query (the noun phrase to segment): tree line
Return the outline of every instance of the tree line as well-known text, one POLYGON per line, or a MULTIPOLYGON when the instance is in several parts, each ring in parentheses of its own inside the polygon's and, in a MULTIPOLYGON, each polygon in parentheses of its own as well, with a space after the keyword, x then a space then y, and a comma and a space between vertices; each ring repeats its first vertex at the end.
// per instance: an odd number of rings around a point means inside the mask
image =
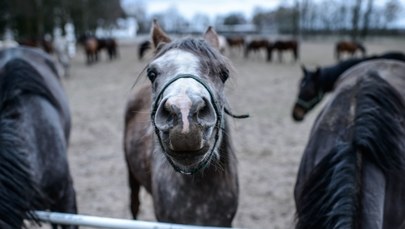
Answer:
POLYGON ((79 34, 89 31, 94 31, 98 25, 107 26, 111 25, 115 22, 117 18, 125 16, 125 13, 121 7, 120 0, 31 0, 0 0, 0 35, 4 32, 6 28, 10 29, 17 38, 39 38, 47 34, 52 34, 55 27, 58 26, 63 29, 63 25, 67 22, 72 22, 75 26, 76 32, 79 34))

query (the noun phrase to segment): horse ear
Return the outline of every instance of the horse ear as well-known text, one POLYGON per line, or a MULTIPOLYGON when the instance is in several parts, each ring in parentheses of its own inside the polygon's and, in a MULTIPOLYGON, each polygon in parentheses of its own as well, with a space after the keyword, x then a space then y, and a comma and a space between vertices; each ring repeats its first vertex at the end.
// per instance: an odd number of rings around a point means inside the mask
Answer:
POLYGON ((212 26, 209 26, 204 34, 204 40, 210 44, 210 45, 219 50, 219 40, 218 35, 214 29, 213 30, 212 26))
POLYGON ((151 30, 151 35, 153 44, 156 49, 160 43, 167 43, 171 42, 171 40, 169 36, 162 30, 156 19, 153 19, 153 22, 151 30))

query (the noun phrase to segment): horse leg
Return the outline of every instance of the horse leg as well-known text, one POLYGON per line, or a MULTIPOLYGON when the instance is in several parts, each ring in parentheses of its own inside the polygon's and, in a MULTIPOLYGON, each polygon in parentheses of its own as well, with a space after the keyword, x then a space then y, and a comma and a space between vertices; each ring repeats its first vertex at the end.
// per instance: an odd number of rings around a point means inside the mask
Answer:
POLYGON ((130 193, 130 204, 131 212, 133 216, 134 220, 135 218, 136 220, 139 209, 140 204, 139 197, 140 185, 139 183, 134 177, 129 170, 128 181, 129 179, 130 193))
POLYGON ((278 50, 278 57, 280 64, 282 61, 282 51, 278 50))

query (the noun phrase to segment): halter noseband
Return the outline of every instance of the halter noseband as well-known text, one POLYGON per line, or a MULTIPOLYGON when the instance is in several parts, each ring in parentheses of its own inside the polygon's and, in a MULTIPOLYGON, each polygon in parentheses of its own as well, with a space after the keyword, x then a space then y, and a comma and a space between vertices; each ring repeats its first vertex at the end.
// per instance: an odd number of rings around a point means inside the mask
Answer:
POLYGON ((164 152, 164 154, 171 165, 177 172, 184 174, 191 175, 204 168, 207 166, 213 155, 219 138, 221 129, 223 129, 224 122, 223 121, 223 116, 225 108, 218 103, 214 99, 214 95, 212 91, 208 85, 201 79, 194 75, 190 74, 179 74, 164 85, 162 89, 158 94, 153 104, 152 109, 151 116, 152 122, 154 126, 155 132, 158 138, 160 146, 164 152), (161 99, 165 90, 173 83, 179 79, 183 78, 190 78, 195 80, 199 83, 204 86, 204 88, 208 91, 211 100, 214 104, 214 109, 217 116, 217 120, 214 127, 216 130, 214 144, 208 156, 207 156, 195 166, 193 168, 186 170, 182 169, 175 164, 165 151, 162 140, 159 133, 160 132, 156 125, 155 120, 156 113, 161 99))
POLYGON ((298 99, 296 103, 306 109, 307 111, 314 107, 315 105, 321 101, 324 95, 324 94, 323 90, 320 89, 315 97, 309 101, 306 101, 302 99, 298 98, 298 99))

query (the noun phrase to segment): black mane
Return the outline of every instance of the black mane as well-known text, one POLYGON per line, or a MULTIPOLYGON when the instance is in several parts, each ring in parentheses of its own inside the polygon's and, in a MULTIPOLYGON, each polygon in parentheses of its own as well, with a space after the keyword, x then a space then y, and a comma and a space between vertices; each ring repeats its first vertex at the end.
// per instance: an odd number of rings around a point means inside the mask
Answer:
POLYGON ((4 105, 12 101, 20 95, 25 94, 35 94, 43 97, 59 109, 61 106, 55 97, 52 93, 47 87, 45 82, 36 69, 35 69, 28 63, 22 59, 16 58, 11 60, 5 65, 0 73, 0 111, 3 109, 4 105))
POLYGON ((18 110, 19 104, 23 102, 19 97, 26 94, 35 94, 45 98, 56 107, 61 106, 46 86, 44 80, 32 66, 22 59, 13 59, 6 64, 0 72, 0 203, 5 203, 0 206, 0 228, 19 228, 22 221, 27 218, 35 219, 35 217, 30 211, 37 209, 43 209, 46 205, 39 187, 32 177, 30 164, 27 159, 31 152, 29 152, 25 140, 20 135, 21 130, 18 124, 18 110), (3 187, 14 192, 3 192, 3 187), (19 201, 8 201, 11 199, 19 201))
POLYGON ((404 171, 405 159, 401 150, 405 148, 403 139, 405 139, 404 124, 401 118, 405 112, 404 102, 399 93, 376 73, 371 73, 366 77, 362 77, 354 87, 356 99, 355 117, 352 125, 347 127, 343 134, 334 147, 319 163, 312 172, 298 196, 297 201, 297 228, 355 228, 361 209, 359 184, 357 179, 359 170, 357 157, 360 153, 364 160, 368 160, 378 166, 386 175, 395 172, 404 171))

